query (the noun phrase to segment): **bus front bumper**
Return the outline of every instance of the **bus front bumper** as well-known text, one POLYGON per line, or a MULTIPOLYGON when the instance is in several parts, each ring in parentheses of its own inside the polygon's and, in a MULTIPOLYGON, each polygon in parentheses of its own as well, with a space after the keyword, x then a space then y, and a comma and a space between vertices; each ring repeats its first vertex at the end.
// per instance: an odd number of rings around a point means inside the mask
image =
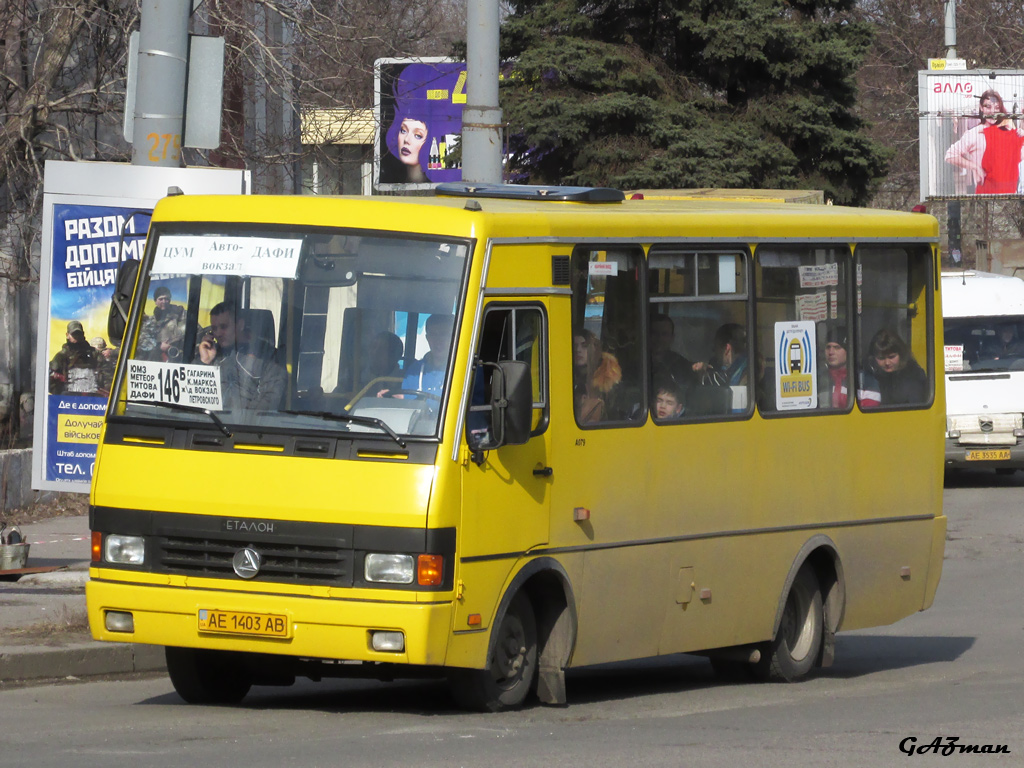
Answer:
POLYGON ((306 658, 433 666, 443 664, 451 629, 452 601, 420 602, 373 601, 180 587, 163 584, 144 584, 102 580, 94 572, 86 587, 87 607, 92 636, 97 640, 282 655, 306 658), (199 617, 202 610, 231 612, 235 615, 284 616, 286 636, 280 637, 199 630, 199 617), (403 651, 374 651, 371 641, 375 632, 403 633, 403 651), (106 628, 107 613, 131 614, 132 632, 112 631, 106 628))
POLYGON ((960 439, 947 437, 945 441, 945 465, 947 469, 980 469, 984 468, 1007 469, 1024 469, 1024 443, 1018 442, 1012 445, 984 444, 961 444, 960 439))

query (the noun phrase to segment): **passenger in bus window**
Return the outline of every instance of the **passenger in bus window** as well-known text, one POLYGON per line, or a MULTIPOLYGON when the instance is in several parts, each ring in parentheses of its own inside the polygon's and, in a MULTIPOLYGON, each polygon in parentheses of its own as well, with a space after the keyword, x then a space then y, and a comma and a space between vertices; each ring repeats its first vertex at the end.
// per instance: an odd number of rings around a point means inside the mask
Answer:
POLYGON ((211 326, 202 333, 198 350, 201 363, 220 367, 224 408, 228 410, 239 407, 254 410, 272 410, 280 407, 287 384, 287 376, 283 368, 275 361, 267 339, 259 338, 247 328, 246 321, 232 301, 224 301, 214 306, 210 311, 211 326))
POLYGON ((748 383, 748 364, 746 330, 738 323, 726 323, 718 328, 713 339, 713 355, 711 361, 694 363, 691 369, 703 379, 708 378, 707 373, 720 385, 736 386, 748 383))
MULTIPOLYGON (((875 333, 869 346, 868 357, 868 370, 864 378, 863 389, 866 393, 877 391, 881 405, 886 406, 892 405, 922 403, 926 400, 928 389, 927 375, 913 358, 909 347, 894 331, 884 328, 875 333)), ((862 399, 861 406, 867 405, 862 399)))
POLYGON ((678 419, 684 412, 684 403, 682 389, 671 379, 664 379, 655 384, 655 415, 658 420, 669 420, 678 419))
POLYGON ((445 374, 454 325, 453 315, 435 314, 426 319, 425 332, 428 350, 422 358, 413 362, 406 373, 402 383, 402 389, 436 395, 440 395, 443 389, 445 374))
POLYGON ((846 329, 838 326, 828 329, 824 351, 824 356, 828 376, 829 396, 827 401, 828 407, 845 410, 848 403, 848 343, 846 329))
POLYGON ((692 362, 672 349, 675 337, 673 320, 669 315, 654 314, 650 319, 649 332, 649 345, 652 381, 670 379, 682 390, 694 383, 696 378, 692 362))
POLYGON ((583 424, 618 418, 609 400, 616 386, 621 382, 622 376, 621 366, 614 355, 602 350, 600 341, 594 333, 586 329, 579 329, 573 335, 574 389, 574 406, 577 422, 583 424))

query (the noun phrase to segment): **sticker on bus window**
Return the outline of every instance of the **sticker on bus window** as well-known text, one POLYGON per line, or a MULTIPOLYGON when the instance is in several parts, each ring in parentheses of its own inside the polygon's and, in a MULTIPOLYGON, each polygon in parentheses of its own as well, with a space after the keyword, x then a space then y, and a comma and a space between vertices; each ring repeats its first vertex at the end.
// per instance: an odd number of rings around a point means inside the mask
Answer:
POLYGON ((802 320, 807 321, 823 321, 827 319, 828 305, 828 297, 826 292, 819 293, 799 295, 795 297, 798 317, 802 320))
POLYGON ((214 274, 265 277, 296 278, 303 240, 292 238, 250 237, 209 235, 162 235, 158 241, 152 269, 153 275, 174 274, 205 275, 214 274))
POLYGON ((964 345, 945 345, 944 349, 945 371, 950 372, 964 370, 964 363, 963 359, 964 345))
POLYGON ((814 322, 804 321, 789 321, 775 323, 776 377, 776 407, 780 411, 816 408, 817 403, 816 329, 814 322))
POLYGON ((837 286, 839 281, 838 263, 829 263, 831 264, 811 265, 801 266, 798 268, 800 288, 809 288, 837 286))
POLYGON ((589 262, 589 275, 594 276, 613 277, 618 275, 618 262, 614 261, 607 261, 603 262, 589 262))
POLYGON ((177 364, 164 362, 137 360, 130 360, 128 364, 127 395, 130 400, 143 402, 166 403, 218 411, 223 409, 223 401, 219 366, 177 364))

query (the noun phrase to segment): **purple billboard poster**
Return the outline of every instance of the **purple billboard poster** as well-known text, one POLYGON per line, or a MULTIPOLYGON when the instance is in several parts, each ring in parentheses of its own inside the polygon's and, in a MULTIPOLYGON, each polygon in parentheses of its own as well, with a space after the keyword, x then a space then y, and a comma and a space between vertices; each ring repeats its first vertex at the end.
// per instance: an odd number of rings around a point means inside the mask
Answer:
POLYGON ((429 188, 438 183, 461 181, 460 144, 463 108, 466 102, 466 63, 443 60, 407 60, 381 59, 376 62, 378 129, 375 157, 375 186, 382 191, 429 188))

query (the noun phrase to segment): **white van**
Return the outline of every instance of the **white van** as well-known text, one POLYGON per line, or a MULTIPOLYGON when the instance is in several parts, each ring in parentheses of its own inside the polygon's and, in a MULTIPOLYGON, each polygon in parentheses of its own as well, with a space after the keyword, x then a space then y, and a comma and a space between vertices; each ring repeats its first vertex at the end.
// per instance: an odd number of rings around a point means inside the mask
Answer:
POLYGON ((965 271, 942 273, 947 415, 945 459, 947 469, 992 467, 1000 474, 1024 468, 1024 284, 1023 279, 994 273, 965 271))

